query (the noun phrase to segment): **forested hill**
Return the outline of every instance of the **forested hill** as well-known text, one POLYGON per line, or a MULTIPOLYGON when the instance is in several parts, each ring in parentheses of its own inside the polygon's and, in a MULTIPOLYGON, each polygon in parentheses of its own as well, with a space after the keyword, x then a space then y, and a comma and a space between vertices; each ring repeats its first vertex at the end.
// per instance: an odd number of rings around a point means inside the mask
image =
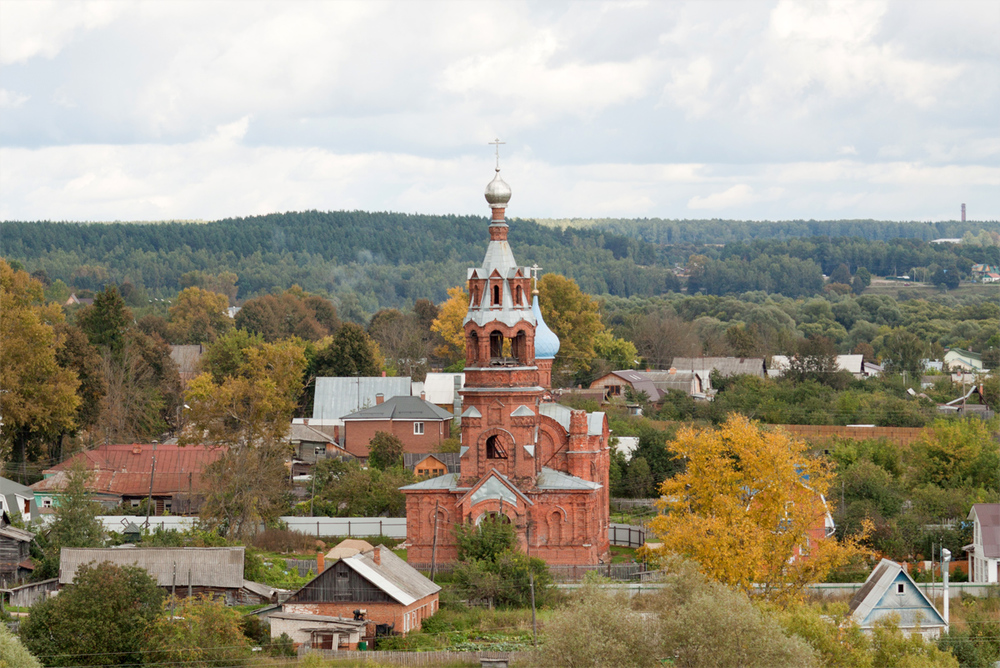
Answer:
POLYGON ((854 237, 872 241, 886 241, 902 238, 930 241, 943 238, 960 238, 967 232, 977 233, 982 230, 1000 232, 1000 221, 951 221, 930 223, 913 221, 837 220, 752 221, 713 219, 696 220, 642 219, 606 219, 538 219, 542 225, 563 228, 601 230, 625 236, 642 239, 655 244, 715 244, 758 239, 786 240, 803 237, 854 237))
MULTIPOLYGON (((465 282, 465 269, 481 262, 488 238, 486 217, 413 215, 384 212, 324 212, 311 211, 222 220, 214 222, 105 223, 7 222, 0 224, 0 253, 33 272, 44 272, 47 281, 61 280, 73 290, 99 290, 107 283, 130 283, 153 297, 169 297, 193 282, 191 274, 232 272, 238 276, 238 300, 298 284, 307 291, 330 295, 358 320, 382 307, 404 307, 423 297, 442 302, 448 288, 465 282)), ((733 294, 759 290, 793 297, 808 296, 823 290, 822 273, 830 274, 843 264, 852 273, 862 266, 878 276, 923 269, 929 275, 940 268, 966 278, 973 263, 999 261, 1000 224, 988 223, 896 223, 877 221, 785 222, 621 220, 579 221, 567 226, 512 219, 510 241, 518 262, 574 278, 586 293, 626 297, 657 295, 682 289, 674 270, 696 253, 712 280, 699 282, 699 289, 710 294, 733 294), (963 244, 931 244, 921 239, 942 236, 969 237, 963 244)))

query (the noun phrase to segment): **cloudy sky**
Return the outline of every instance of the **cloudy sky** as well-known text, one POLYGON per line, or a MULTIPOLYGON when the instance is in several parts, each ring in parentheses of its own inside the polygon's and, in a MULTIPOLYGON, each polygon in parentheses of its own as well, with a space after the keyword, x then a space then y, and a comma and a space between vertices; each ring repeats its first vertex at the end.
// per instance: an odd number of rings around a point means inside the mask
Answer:
POLYGON ((495 166, 489 140, 500 136, 502 173, 514 189, 509 214, 521 217, 808 218, 957 219, 963 201, 974 220, 1000 217, 1000 2, 857 2, 424 2, 66 2, 0 0, 0 219, 119 220, 206 219, 304 209, 353 209, 488 214, 481 193, 495 166))

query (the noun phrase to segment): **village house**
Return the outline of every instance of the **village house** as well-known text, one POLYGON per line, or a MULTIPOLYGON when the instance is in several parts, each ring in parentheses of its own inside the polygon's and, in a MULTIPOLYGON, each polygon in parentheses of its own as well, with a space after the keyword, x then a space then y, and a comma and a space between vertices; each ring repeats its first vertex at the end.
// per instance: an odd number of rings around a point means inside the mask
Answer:
POLYGON ((718 372, 720 376, 727 377, 738 375, 751 375, 765 378, 767 369, 763 358, 711 357, 675 357, 670 366, 680 371, 696 371, 703 372, 709 377, 712 371, 718 372))
POLYGON ((459 473, 461 466, 460 455, 456 452, 426 454, 420 453, 404 453, 404 467, 414 473, 415 477, 419 478, 436 477, 450 473, 459 473))
POLYGON ((355 650, 366 647, 361 638, 366 637, 368 621, 322 615, 291 613, 279 611, 268 614, 267 618, 270 624, 271 640, 276 640, 284 634, 289 636, 297 649, 310 650, 355 650))
POLYGON ((177 366, 179 375, 183 386, 186 387, 190 381, 199 375, 201 360, 205 351, 205 347, 200 344, 192 345, 170 345, 170 357, 177 366))
POLYGON ((415 564, 430 564, 433 551, 439 563, 457 559, 457 544, 451 526, 466 522, 479 524, 484 517, 496 517, 513 524, 522 551, 553 564, 598 564, 609 560, 609 510, 608 489, 610 434, 605 414, 589 413, 546 401, 551 385, 552 363, 559 349, 559 339, 544 323, 529 268, 517 266, 507 239, 506 207, 511 190, 498 174, 486 188, 486 199, 492 210, 488 245, 482 266, 468 269, 469 306, 463 324, 465 339, 465 388, 461 391, 462 409, 461 471, 425 480, 401 488, 407 498, 408 561, 415 564))
POLYGON ((403 634, 420 630, 422 621, 437 612, 440 587, 394 554, 386 546, 378 546, 369 550, 340 558, 324 568, 321 561, 320 573, 282 603, 282 613, 317 615, 344 618, 359 617, 379 625, 384 625, 396 633, 403 634))
POLYGON ((381 395, 384 400, 399 396, 411 396, 411 377, 391 377, 382 376, 378 377, 316 377, 312 419, 311 424, 316 421, 330 427, 343 427, 342 416, 376 405, 376 396, 381 395))
POLYGON ((936 639, 948 627, 942 616, 901 565, 886 559, 882 559, 850 602, 849 611, 851 616, 864 632, 871 633, 877 622, 894 616, 900 628, 906 634, 919 634, 928 640, 936 639))
POLYGON ((27 578, 34 569, 34 565, 30 558, 30 546, 35 534, 12 526, 10 515, 4 510, 0 515, 0 583, 5 590, 13 583, 20 582, 27 578))
POLYGON ((945 353, 944 362, 951 371, 960 371, 976 373, 984 371, 984 367, 980 353, 973 352, 957 348, 952 348, 945 353))
POLYGON ((12 518, 19 517, 27 524, 39 518, 38 509, 32 489, 15 481, 0 477, 0 512, 7 512, 12 518))
POLYGON ((450 438, 452 414, 419 397, 399 396, 384 400, 381 395, 376 395, 376 405, 342 416, 345 437, 344 448, 358 459, 367 460, 369 449, 368 445, 379 431, 395 435, 403 443, 405 452, 428 453, 437 451, 444 440, 450 438))
POLYGON ((1000 504, 975 503, 970 511, 968 519, 973 521, 973 542, 963 548, 969 555, 969 578, 972 583, 997 583, 1000 579, 998 572, 998 564, 1000 564, 1000 504))
POLYGON ((680 370, 672 367, 668 370, 626 370, 614 371, 593 381, 590 386, 591 390, 602 389, 604 393, 602 401, 627 401, 630 395, 635 402, 644 394, 649 403, 659 403, 670 390, 679 391, 699 399, 709 399, 712 390, 708 372, 680 370))
MULTIPOLYGON (((884 370, 882 366, 874 363, 864 361, 864 356, 860 354, 844 354, 835 356, 835 364, 838 371, 846 371, 852 374, 856 379, 860 380, 881 375, 884 370)), ((771 359, 771 364, 767 371, 768 377, 780 377, 789 370, 792 359, 784 355, 774 355, 771 359)))
POLYGON ((63 548, 60 552, 59 585, 64 586, 73 582, 80 567, 87 564, 111 563, 117 566, 137 566, 147 571, 160 588, 166 589, 167 593, 182 598, 194 595, 203 595, 221 599, 228 605, 258 605, 277 602, 280 590, 244 579, 245 547, 199 548, 153 548, 119 547, 115 548, 63 548))
POLYGON ((225 454, 225 448, 212 448, 200 445, 180 446, 176 444, 122 444, 118 445, 103 445, 91 450, 78 453, 69 459, 43 472, 43 479, 31 485, 36 503, 43 513, 57 506, 66 486, 70 470, 79 465, 90 473, 86 485, 94 500, 110 511, 122 504, 136 508, 151 495, 156 508, 151 508, 152 514, 163 514, 166 510, 175 515, 196 514, 200 508, 205 490, 202 475, 204 468, 225 454))
POLYGON ((329 427, 314 424, 307 418, 297 418, 292 421, 286 440, 292 445, 291 467, 293 476, 297 475, 308 474, 317 462, 326 459, 338 459, 346 462, 356 458, 338 443, 342 427, 329 427))

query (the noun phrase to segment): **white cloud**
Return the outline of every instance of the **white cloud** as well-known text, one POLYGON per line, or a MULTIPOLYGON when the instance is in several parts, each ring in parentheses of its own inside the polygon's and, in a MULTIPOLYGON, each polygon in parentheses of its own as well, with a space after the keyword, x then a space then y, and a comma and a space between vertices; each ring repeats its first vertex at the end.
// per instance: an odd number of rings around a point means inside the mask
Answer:
POLYGON ((83 2, 67 0, 41 0, 21 1, 6 0, 1 3, 3 19, 0 23, 0 65, 24 62, 35 57, 54 58, 78 32, 90 30, 108 24, 127 9, 128 2, 95 1, 83 2))
POLYGON ((736 207, 744 207, 755 202, 774 200, 780 198, 783 192, 783 188, 773 187, 763 192, 757 192, 749 185, 742 183, 733 186, 723 191, 710 194, 706 196, 694 196, 688 202, 688 209, 728 209, 736 207))
POLYGON ((13 108, 19 106, 28 100, 30 96, 5 89, 0 88, 0 108, 13 108))

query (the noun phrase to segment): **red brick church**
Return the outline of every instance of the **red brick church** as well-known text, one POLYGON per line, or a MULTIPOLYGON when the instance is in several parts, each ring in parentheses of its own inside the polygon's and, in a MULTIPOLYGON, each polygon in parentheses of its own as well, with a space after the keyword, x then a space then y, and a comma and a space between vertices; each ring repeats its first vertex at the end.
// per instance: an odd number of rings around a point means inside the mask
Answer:
POLYGON ((465 388, 460 393, 463 398, 461 471, 402 487, 407 499, 408 561, 413 564, 431 563, 436 523, 438 564, 457 559, 453 526, 465 522, 477 523, 491 514, 502 516, 515 525, 522 550, 551 564, 598 564, 609 560, 609 429, 605 414, 576 410, 542 399, 551 385, 552 361, 559 349, 559 340, 543 321, 529 268, 517 266, 508 242, 505 209, 512 191, 498 173, 484 192, 492 211, 487 251, 482 266, 468 269, 469 307, 464 323, 466 341, 465 388))

